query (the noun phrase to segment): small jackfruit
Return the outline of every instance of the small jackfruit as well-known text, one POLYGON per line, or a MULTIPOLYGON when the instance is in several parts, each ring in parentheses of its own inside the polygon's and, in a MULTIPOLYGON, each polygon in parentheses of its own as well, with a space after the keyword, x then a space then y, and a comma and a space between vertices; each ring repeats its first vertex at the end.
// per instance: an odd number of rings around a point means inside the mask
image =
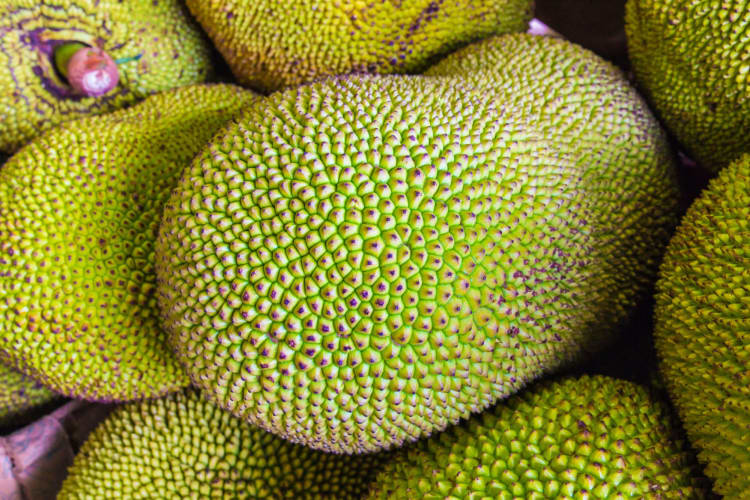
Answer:
POLYGON ((6 357, 13 366, 63 395, 94 400, 127 400, 160 395, 189 384, 168 346, 158 324, 154 292, 153 247, 162 207, 181 171, 209 138, 244 106, 256 98, 256 94, 231 85, 197 85, 158 94, 128 109, 66 123, 39 137, 16 153, 0 170, 0 357, 6 357))
MULTIPOLYGON (((600 341, 599 323, 612 322, 609 296, 628 295, 618 286, 607 287, 597 281, 618 255, 607 250, 634 244, 640 231, 659 231, 671 205, 658 189, 669 191, 669 179, 656 176, 647 160, 626 170, 618 163, 594 176, 543 141, 520 113, 453 80, 415 76, 359 76, 333 79, 274 94, 250 106, 244 116, 214 138, 186 171, 166 206, 156 246, 157 294, 170 342, 195 384, 225 409, 272 432, 321 450, 353 453, 389 448, 440 430, 514 392, 542 374, 563 365, 600 341), (617 218, 635 175, 651 179, 656 196, 635 199, 640 204, 617 218)), ((650 272, 652 248, 637 258, 620 260, 622 273, 650 272)))
POLYGON ((77 455, 58 496, 58 500, 111 498, 148 499, 225 498, 238 499, 358 499, 363 496, 386 456, 374 455, 351 457, 328 454, 293 444, 239 420, 205 400, 193 389, 161 399, 132 403, 119 408, 95 429, 77 455))
POLYGON ((707 464, 706 474, 715 481, 715 491, 727 498, 739 499, 750 497, 750 172, 750 155, 745 155, 721 171, 689 209, 668 247, 657 284, 654 336, 661 369, 670 395, 684 424, 688 436, 699 452, 699 458, 707 464))
POLYGON ((323 76, 356 72, 381 73, 411 73, 420 71, 428 65, 430 60, 448 53, 459 46, 492 34, 525 30, 532 13, 532 0, 461 0, 446 2, 429 0, 371 1, 350 0, 342 2, 329 0, 239 0, 187 0, 187 5, 202 25, 226 60, 240 83, 265 91, 271 91, 308 82, 323 76))
POLYGON ((4 0, 0 5, 0 108, 3 117, 0 123, 0 151, 13 152, 41 132, 65 121, 88 115, 106 113, 131 104, 151 94, 173 88, 204 81, 212 75, 211 49, 207 40, 180 0, 44 0, 4 0), (56 48, 74 42, 102 49, 118 62, 119 84, 108 94, 98 97, 89 97, 75 93, 68 80, 56 69, 54 60, 56 48))
POLYGON ((0 362, 0 427, 13 425, 21 419, 28 412, 58 400, 61 396, 51 391, 32 379, 14 370, 0 362))
POLYGON ((690 155, 702 165, 716 171, 746 152, 750 152, 750 135, 738 132, 750 129, 750 62, 747 57, 750 41, 746 35, 750 27, 750 6, 746 0, 629 0, 626 5, 626 30, 629 56, 636 79, 661 119, 690 155))
POLYGON ((532 500, 553 498, 642 499, 687 499, 704 498, 705 494, 691 477, 693 463, 680 442, 675 440, 665 408, 641 387, 630 382, 597 376, 541 384, 510 399, 460 425, 402 452, 379 472, 368 497, 372 499, 400 499, 489 498, 507 500, 521 498, 532 500))

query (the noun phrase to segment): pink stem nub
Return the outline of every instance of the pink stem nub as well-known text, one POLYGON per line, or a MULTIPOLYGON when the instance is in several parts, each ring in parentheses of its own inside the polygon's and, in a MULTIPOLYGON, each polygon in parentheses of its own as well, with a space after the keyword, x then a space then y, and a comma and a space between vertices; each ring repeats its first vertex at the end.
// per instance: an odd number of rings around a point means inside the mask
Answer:
POLYGON ((119 74, 115 61, 103 50, 93 47, 85 47, 80 49, 70 58, 67 68, 67 77, 70 84, 77 92, 87 96, 94 97, 100 96, 109 92, 118 84, 119 74))

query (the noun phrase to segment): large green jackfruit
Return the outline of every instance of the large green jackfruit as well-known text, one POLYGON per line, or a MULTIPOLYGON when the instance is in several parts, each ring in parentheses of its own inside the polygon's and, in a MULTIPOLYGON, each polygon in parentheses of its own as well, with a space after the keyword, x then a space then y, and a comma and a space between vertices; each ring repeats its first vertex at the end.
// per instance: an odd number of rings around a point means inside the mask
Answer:
POLYGON ((152 499, 223 498, 230 499, 359 499, 365 494, 375 474, 387 456, 373 455, 350 457, 324 453, 291 443, 240 420, 206 401, 194 389, 158 400, 131 403, 117 409, 87 439, 69 470, 58 499, 96 499, 107 498, 152 499))
POLYGON ((597 296, 602 302, 594 309, 601 315, 591 320, 598 323, 604 334, 620 321, 626 319, 638 300, 643 298, 652 288, 663 251, 677 222, 679 196, 674 158, 665 134, 643 100, 628 82, 621 70, 588 50, 562 39, 524 34, 512 34, 492 38, 470 45, 450 55, 426 71, 426 75, 459 78, 464 84, 476 87, 479 93, 498 100, 498 104, 518 110, 552 145, 555 150, 565 154, 581 168, 589 195, 610 209, 596 216, 602 221, 593 237, 610 242, 598 248, 606 254, 595 257, 600 263, 590 281, 603 289, 597 296), (659 206, 658 213, 650 210, 651 206, 659 206))
POLYGON ((14 370, 0 362, 0 427, 11 425, 23 418, 24 414, 61 398, 61 396, 51 391, 32 379, 14 370))
POLYGON ((670 244, 657 281, 655 339, 667 388, 684 423, 688 436, 699 451, 699 458, 707 464, 706 474, 715 481, 715 490, 726 498, 750 498, 750 155, 745 155, 721 171, 689 209, 670 244))
POLYGON ((532 0, 460 0, 448 2, 429 0, 372 1, 352 0, 337 1, 333 0, 187 0, 187 5, 209 34, 241 83, 265 91, 270 91, 303 83, 325 76, 357 72, 380 73, 407 73, 421 71, 434 58, 448 53, 463 44, 497 33, 524 31, 532 14, 532 0))
POLYGON ((665 124, 691 156, 706 167, 716 171, 746 152, 750 152, 750 135, 744 132, 750 129, 750 63, 748 56, 750 41, 746 35, 750 27, 750 5, 747 0, 629 0, 626 5, 626 28, 629 56, 637 81, 665 124))
MULTIPOLYGON (((600 323, 612 322, 608 296, 625 293, 619 288, 598 283, 613 249, 636 243, 639 232, 656 230, 673 220, 667 195, 657 194, 616 218, 632 176, 642 176, 671 194, 670 178, 655 176, 648 161, 626 170, 619 163, 600 175, 609 182, 609 196, 598 195, 600 184, 584 179, 585 169, 537 138, 534 123, 524 122, 522 113, 461 85, 453 78, 360 76, 334 79, 275 94, 254 104, 243 117, 215 138, 186 171, 166 207, 155 250, 159 300, 171 343, 194 382, 222 407, 288 439, 331 452, 362 452, 391 447, 436 431, 511 394, 542 373, 555 369, 601 341, 600 323)), ((622 273, 649 272, 652 248, 635 260, 620 259, 622 273)))
POLYGON ((162 207, 182 170, 213 134, 257 96, 234 85, 197 85, 161 93, 125 110, 66 123, 39 137, 14 155, 0 170, 0 357, 6 357, 15 367, 64 395, 95 400, 126 400, 160 395, 189 383, 167 345, 158 321, 154 293, 153 247, 162 207))
POLYGON ((706 494, 691 476, 694 464, 681 442, 674 440, 675 434, 663 405, 651 398, 646 390, 632 383, 604 377, 583 377, 542 384, 502 402, 489 411, 399 454, 379 472, 368 499, 416 499, 435 500, 449 498, 525 499, 534 500, 557 498, 572 499, 594 498, 599 499, 702 499, 706 494))
POLYGON ((43 0, 3 0, 0 4, 0 132, 0 151, 13 152, 41 132, 65 121, 88 115, 105 113, 131 104, 153 93, 206 80, 212 73, 210 45, 180 0, 43 0), (56 47, 69 42, 78 42, 103 49, 115 59, 139 58, 119 65, 120 85, 102 97, 86 97, 75 94, 65 78, 56 71, 53 60, 56 47))

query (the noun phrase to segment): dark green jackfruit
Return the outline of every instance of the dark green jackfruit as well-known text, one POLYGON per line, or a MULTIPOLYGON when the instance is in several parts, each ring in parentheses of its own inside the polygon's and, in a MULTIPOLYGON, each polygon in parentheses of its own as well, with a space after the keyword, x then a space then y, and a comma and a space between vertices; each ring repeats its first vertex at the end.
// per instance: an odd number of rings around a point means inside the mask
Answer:
POLYGON ((706 497, 692 473, 694 464, 680 441, 676 440, 665 407, 651 397, 645 389, 633 383, 599 376, 543 383, 517 395, 463 424, 422 442, 399 454, 380 471, 369 495, 369 499, 416 499, 435 500, 448 498, 491 499, 625 499, 693 499, 706 497))
POLYGON ((715 491, 727 498, 742 499, 750 496, 750 156, 745 155, 721 171, 688 210, 668 248, 657 285, 654 335, 661 368, 668 390, 689 437, 706 466, 706 473, 715 483, 715 491))
POLYGON ((58 499, 96 499, 107 498, 152 499, 224 498, 229 499, 327 499, 335 500, 360 499, 388 455, 370 455, 355 457, 328 454, 290 443, 280 438, 239 420, 205 400, 193 389, 161 399, 128 404, 115 410, 87 439, 69 470, 58 499))
POLYGON ((128 400, 161 395, 189 384, 166 342, 158 322, 154 292, 153 247, 162 207, 182 170, 216 131, 256 97, 254 93, 229 85, 198 85, 157 94, 131 108, 64 124, 42 135, 18 152, 0 170, 0 354, 14 367, 64 395, 93 400, 128 400))
MULTIPOLYGON (((598 280, 613 258, 644 231, 657 231, 672 220, 669 177, 654 175, 660 165, 645 161, 627 170, 617 163, 588 181, 585 169, 537 137, 535 122, 528 123, 521 112, 463 86, 453 78, 359 76, 333 79, 274 94, 250 107, 245 115, 214 139, 188 168, 166 206, 156 248, 158 296, 170 342, 195 384, 225 409, 272 432, 322 450, 352 453, 389 448, 440 430, 514 392, 532 380, 568 362, 601 341, 600 323, 612 322, 611 298, 638 284, 603 285, 598 280), (618 216, 635 176, 651 179, 656 194, 618 216), (605 178, 609 196, 600 195, 605 178)), ((650 273, 653 248, 637 258, 619 260, 624 274, 650 273)))

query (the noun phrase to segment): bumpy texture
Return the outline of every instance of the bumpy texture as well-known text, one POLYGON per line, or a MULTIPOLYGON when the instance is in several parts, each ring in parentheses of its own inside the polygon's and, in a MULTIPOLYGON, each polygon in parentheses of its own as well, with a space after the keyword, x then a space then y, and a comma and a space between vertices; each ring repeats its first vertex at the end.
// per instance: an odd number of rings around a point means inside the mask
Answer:
POLYGON ((746 35, 750 27, 750 2, 746 0, 629 0, 626 6, 626 27, 629 55, 637 80, 666 126, 694 159, 715 171, 725 166, 745 152, 750 152, 750 135, 739 132, 750 129, 750 39, 746 35))
POLYGON ((426 71, 426 75, 458 79, 465 85, 475 87, 478 94, 493 96, 500 105, 518 110, 551 145, 554 150, 566 155, 581 168, 589 196, 594 197, 593 203, 606 208, 597 213, 600 223, 592 237, 608 242, 591 278, 603 291, 596 297, 601 301, 596 308, 602 315, 600 325, 603 337, 618 322, 625 319, 637 301, 651 290, 662 254, 677 221, 679 197, 674 160, 665 135, 655 118, 619 69, 584 48, 561 39, 523 34, 512 34, 491 38, 471 45, 450 55, 426 71))
POLYGON ((92 499, 109 498, 146 499, 196 499, 200 498, 263 499, 358 499, 363 496, 385 457, 378 455, 351 457, 328 454, 293 444, 239 420, 200 397, 197 392, 191 390, 159 400, 133 403, 118 409, 93 432, 77 455, 57 499, 92 499))
POLYGON ((434 500, 447 498, 540 499, 556 498, 639 499, 692 499, 704 497, 704 492, 694 487, 691 477, 691 461, 680 443, 672 440, 673 433, 665 409, 636 384, 603 377, 581 377, 537 386, 454 428, 414 447, 385 466, 378 476, 369 495, 370 499, 416 499, 434 500))
MULTIPOLYGON (((275 94, 251 107, 248 113, 212 141, 187 170, 167 204, 156 248, 158 296, 170 340, 194 382, 225 408, 273 432, 316 448, 339 452, 361 452, 390 447, 441 429, 513 392, 544 372, 554 369, 600 341, 599 325, 613 320, 605 296, 623 292, 595 279, 625 239, 632 245, 637 234, 659 229, 666 210, 659 195, 622 218, 615 218, 631 176, 653 177, 647 163, 630 172, 617 165, 601 175, 609 181, 609 197, 596 196, 597 188, 582 180, 583 170, 537 139, 519 113, 483 96, 475 96, 452 80, 394 76, 339 78, 275 94)), ((645 272, 653 256, 645 253, 632 261, 620 261, 623 273, 645 272)), ((657 178, 651 182, 663 186, 669 181, 657 178)))
POLYGON ((0 357, 5 356, 15 367, 64 395, 95 400, 124 400, 156 396, 189 383, 166 344, 158 322, 154 292, 153 247, 162 208, 179 175, 209 138, 246 104, 257 98, 252 92, 228 85, 186 87, 153 96, 136 106, 106 115, 69 122, 39 137, 12 157, 0 170, 0 357))
POLYGON ((12 425, 28 411, 54 401, 61 397, 35 381, 14 370, 0 362, 0 426, 12 425))
POLYGON ((667 388, 683 421, 689 437, 699 452, 699 458, 707 464, 706 474, 715 481, 715 490, 726 498, 748 498, 750 494, 750 346, 750 193, 750 155, 746 155, 722 171, 689 209, 668 249, 657 285, 655 339, 667 388))
POLYGON ((533 1, 529 0, 406 0, 394 1, 322 0, 187 0, 187 4, 211 37, 241 83, 267 92, 307 82, 326 75, 336 75, 354 72, 383 73, 407 73, 421 71, 434 57, 446 54, 463 44, 494 34, 524 31, 531 17, 533 1))
POLYGON ((47 0, 3 0, 0 4, 0 108, 2 115, 0 126, 0 150, 12 152, 43 131, 57 124, 86 115, 103 113, 127 106, 153 93, 206 80, 212 72, 210 45, 179 0, 47 0), (94 98, 76 95, 65 79, 54 70, 53 51, 61 43, 76 41, 103 49, 114 59, 140 56, 140 60, 119 64, 120 81, 117 87, 106 95, 94 98))

